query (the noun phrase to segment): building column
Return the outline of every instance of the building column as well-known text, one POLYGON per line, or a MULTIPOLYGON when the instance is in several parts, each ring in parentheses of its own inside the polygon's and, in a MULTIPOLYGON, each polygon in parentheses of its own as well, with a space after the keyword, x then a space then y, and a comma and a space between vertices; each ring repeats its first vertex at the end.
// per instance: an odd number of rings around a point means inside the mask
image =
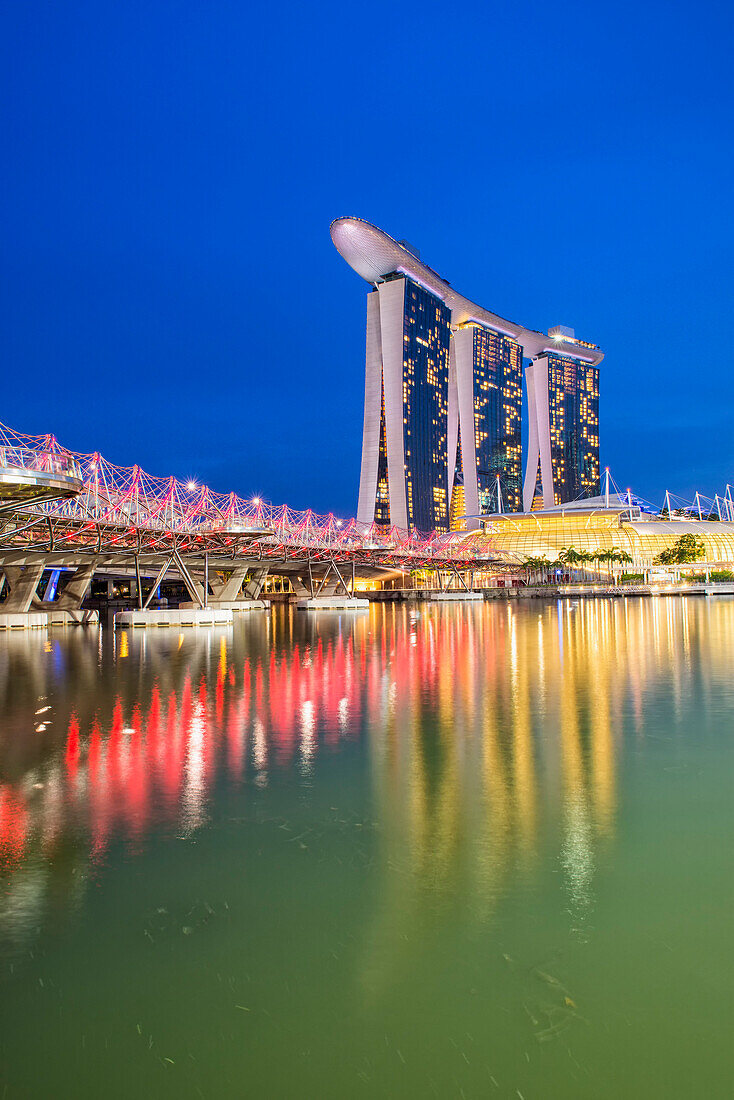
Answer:
POLYGON ((405 468, 404 403, 404 368, 405 350, 404 339, 405 279, 399 279, 380 284, 377 293, 379 297, 381 344, 382 355, 388 478, 391 525, 404 530, 409 528, 405 468))
POLYGON ((526 369, 525 375, 528 400, 529 436, 526 467, 523 491, 523 506, 526 513, 531 510, 537 482, 538 463, 540 463, 544 508, 553 508, 555 504, 555 494, 551 447, 548 379, 548 356, 541 356, 533 361, 526 369))
MULTIPOLYGON (((455 331, 452 335, 452 354, 455 370, 455 377, 454 381, 457 425, 456 426, 456 438, 461 427, 462 461, 464 480, 465 508, 467 515, 478 515, 481 511, 478 494, 478 474, 476 452, 474 397, 474 331, 471 327, 455 331)), ((477 529, 479 525, 477 520, 474 524, 467 524, 467 530, 477 529)), ((453 480, 453 470, 449 471, 453 480)), ((449 457, 451 462, 451 451, 449 457)))
POLYGON ((382 364, 379 293, 375 291, 367 295, 367 319, 364 416, 361 468, 357 515, 358 522, 370 525, 374 522, 377 485, 382 404, 382 364))

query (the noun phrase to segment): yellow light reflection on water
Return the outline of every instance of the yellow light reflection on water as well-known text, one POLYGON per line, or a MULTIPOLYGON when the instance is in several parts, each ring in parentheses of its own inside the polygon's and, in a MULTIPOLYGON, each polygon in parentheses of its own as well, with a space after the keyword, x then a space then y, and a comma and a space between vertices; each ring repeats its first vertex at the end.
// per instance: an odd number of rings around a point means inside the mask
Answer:
POLYGON ((460 904, 478 920, 490 917, 503 893, 533 873, 548 846, 555 846, 577 929, 593 905, 599 854, 615 843, 621 759, 632 737, 642 743, 652 698, 668 698, 675 719, 694 689, 702 707, 712 706, 713 684, 730 681, 734 601, 640 599, 444 606, 395 604, 372 608, 369 616, 301 617, 292 609, 250 620, 237 631, 186 635, 68 632, 49 648, 43 638, 9 636, 0 640, 0 705, 5 719, 0 735, 0 870, 7 887, 4 913, 21 904, 24 875, 38 888, 37 860, 53 864, 63 838, 72 837, 78 860, 102 860, 115 836, 138 840, 163 821, 189 833, 205 826, 218 774, 266 788, 275 774, 291 768, 298 782, 317 783, 323 759, 356 742, 364 747, 373 817, 379 823, 371 866, 384 885, 362 956, 371 989, 401 954, 412 921, 460 904), (34 715, 54 688, 54 708, 41 730, 34 715))

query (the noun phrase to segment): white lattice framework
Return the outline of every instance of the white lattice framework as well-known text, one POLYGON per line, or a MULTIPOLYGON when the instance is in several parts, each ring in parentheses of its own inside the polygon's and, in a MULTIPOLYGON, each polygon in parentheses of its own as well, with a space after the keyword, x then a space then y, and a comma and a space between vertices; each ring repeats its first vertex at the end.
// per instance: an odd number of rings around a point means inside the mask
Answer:
MULTIPOLYGON (((258 548, 259 555, 274 556, 290 551, 322 551, 378 559, 401 559, 450 564, 469 563, 476 553, 473 540, 467 540, 464 533, 443 534, 411 532, 341 520, 332 513, 324 515, 254 499, 245 499, 234 493, 218 494, 205 485, 149 475, 137 465, 126 467, 112 464, 98 452, 89 455, 64 448, 53 435, 36 436, 19 433, 0 423, 0 468, 73 478, 79 485, 77 495, 40 503, 19 504, 17 512, 54 522, 56 550, 63 544, 73 546, 97 544, 107 550, 137 546, 141 552, 164 548, 172 542, 187 550, 222 550, 240 544, 258 548)), ((486 538, 480 556, 487 558, 486 538)))

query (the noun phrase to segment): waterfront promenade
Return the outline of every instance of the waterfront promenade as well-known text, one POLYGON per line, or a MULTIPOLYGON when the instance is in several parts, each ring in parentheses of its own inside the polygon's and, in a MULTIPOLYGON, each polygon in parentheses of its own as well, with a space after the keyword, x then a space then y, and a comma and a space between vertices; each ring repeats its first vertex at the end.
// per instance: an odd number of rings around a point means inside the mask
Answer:
POLYGON ((554 599, 593 599, 651 597, 726 596, 734 595, 734 582, 675 583, 675 582, 656 584, 595 584, 521 585, 512 584, 495 586, 478 590, 468 590, 456 587, 446 590, 427 588, 405 588, 385 589, 367 593, 370 600, 375 602, 453 600, 472 599, 501 600, 554 599))

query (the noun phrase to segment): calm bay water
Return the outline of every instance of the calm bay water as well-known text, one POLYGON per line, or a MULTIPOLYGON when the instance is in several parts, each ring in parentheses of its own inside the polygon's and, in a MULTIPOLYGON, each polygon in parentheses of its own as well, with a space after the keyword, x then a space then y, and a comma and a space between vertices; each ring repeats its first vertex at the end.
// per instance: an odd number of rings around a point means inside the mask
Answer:
POLYGON ((734 600, 714 598, 440 606, 373 606, 368 614, 307 614, 281 608, 218 632, 90 631, 0 637, 0 1097, 519 1097, 728 1097, 732 1093, 734 1008, 734 600))

